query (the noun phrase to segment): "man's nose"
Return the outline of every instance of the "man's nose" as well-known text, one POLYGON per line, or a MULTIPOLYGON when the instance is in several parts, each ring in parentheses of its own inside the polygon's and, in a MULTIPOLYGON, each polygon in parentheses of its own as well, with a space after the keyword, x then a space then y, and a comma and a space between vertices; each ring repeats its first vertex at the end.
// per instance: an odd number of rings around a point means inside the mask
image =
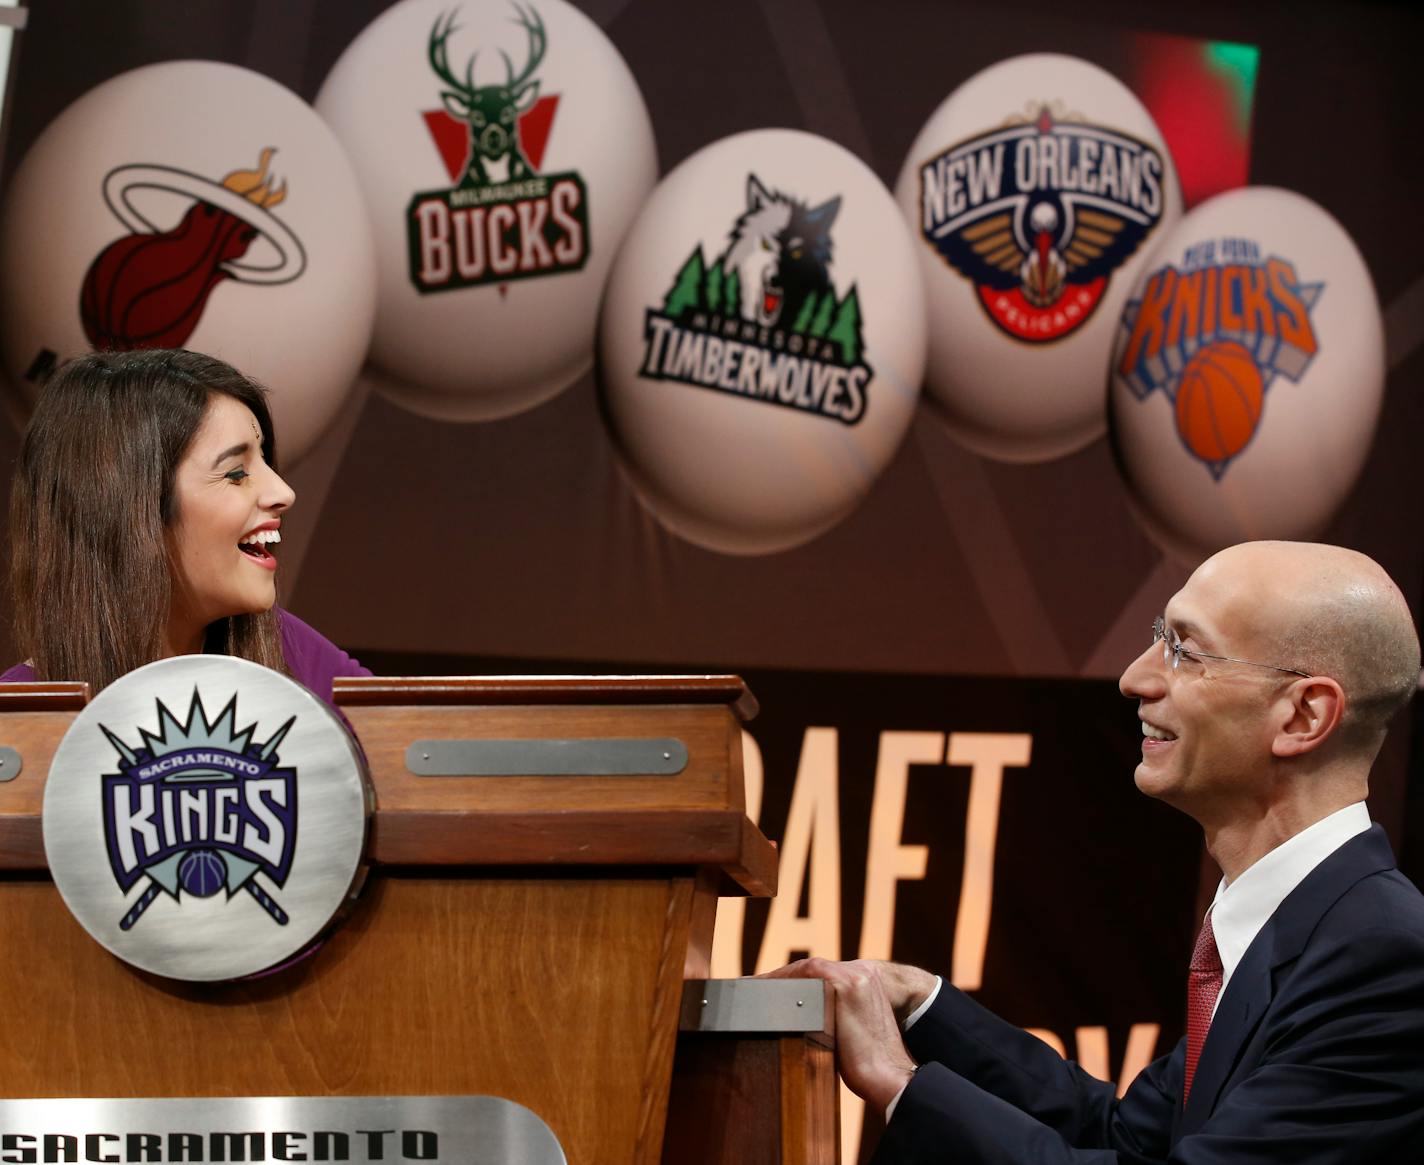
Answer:
POLYGON ((1166 683, 1162 643, 1153 643, 1129 664, 1120 677, 1119 690, 1126 697, 1133 699, 1155 699, 1164 694, 1166 683))

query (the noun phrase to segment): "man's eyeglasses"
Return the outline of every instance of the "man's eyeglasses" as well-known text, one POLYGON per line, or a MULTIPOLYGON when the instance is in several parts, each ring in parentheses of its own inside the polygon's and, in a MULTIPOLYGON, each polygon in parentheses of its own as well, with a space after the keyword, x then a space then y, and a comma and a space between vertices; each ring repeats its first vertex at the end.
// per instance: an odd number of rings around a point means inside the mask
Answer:
POLYGON ((1166 626, 1164 618, 1160 616, 1153 623, 1153 644, 1162 643, 1164 648, 1164 662, 1169 663, 1174 671, 1178 668, 1183 657, 1194 659, 1207 659, 1266 668, 1311 679, 1311 673, 1292 668, 1200 652, 1184 648, 1175 631, 1166 626))

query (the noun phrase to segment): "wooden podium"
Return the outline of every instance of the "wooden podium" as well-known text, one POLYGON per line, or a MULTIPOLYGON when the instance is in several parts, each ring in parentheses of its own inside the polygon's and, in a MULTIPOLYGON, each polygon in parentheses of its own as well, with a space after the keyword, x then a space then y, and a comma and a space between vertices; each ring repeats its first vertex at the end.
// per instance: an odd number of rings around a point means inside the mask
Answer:
POLYGON ((23 1097, 499 1095, 529 1107, 555 1131, 571 1165, 658 1165, 685 977, 705 978, 717 894, 771 895, 776 881, 776 851, 744 815, 740 723, 755 713, 755 701, 737 677, 558 678, 337 680, 336 697, 366 751, 376 792, 367 882, 348 919, 313 957, 266 977, 219 985, 184 985, 137 972, 108 954, 74 922, 46 874, 40 819, 44 779, 56 745, 86 697, 84 685, 0 685, 0 806, 0 1096, 23 1097))

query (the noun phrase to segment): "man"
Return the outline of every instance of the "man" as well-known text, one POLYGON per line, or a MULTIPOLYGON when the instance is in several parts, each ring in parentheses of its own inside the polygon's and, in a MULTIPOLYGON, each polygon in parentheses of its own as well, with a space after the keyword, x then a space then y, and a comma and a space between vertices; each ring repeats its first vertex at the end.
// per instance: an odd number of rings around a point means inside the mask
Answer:
POLYGON ((1403 596, 1376 562, 1349 550, 1311 544, 1253 543, 1229 548, 1203 564, 1168 605, 1151 644, 1124 672, 1119 688, 1138 702, 1144 740, 1136 785, 1195 818, 1224 877, 1197 943, 1190 975, 1188 1038, 1141 1073, 1123 1096, 923 970, 886 963, 802 961, 772 974, 825 978, 834 986, 840 1069, 850 1088, 889 1115, 876 1161, 887 1163, 1110 1163, 1399 1162, 1424 1160, 1424 897, 1398 873, 1382 829, 1370 825, 1364 805, 1368 773, 1390 721, 1419 682, 1419 643, 1403 596))

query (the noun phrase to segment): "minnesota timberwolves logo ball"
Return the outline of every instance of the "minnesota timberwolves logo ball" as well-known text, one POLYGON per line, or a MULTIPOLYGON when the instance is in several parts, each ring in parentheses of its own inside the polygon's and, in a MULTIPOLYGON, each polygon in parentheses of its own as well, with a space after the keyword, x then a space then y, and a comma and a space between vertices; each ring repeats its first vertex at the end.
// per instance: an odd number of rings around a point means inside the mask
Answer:
POLYGON ((221 981, 269 968, 301 952, 330 925, 356 882, 370 808, 363 760, 348 731, 326 705, 301 685, 255 664, 226 657, 191 656, 165 660, 136 670, 104 690, 78 715, 55 755, 46 787, 43 822, 46 851, 54 882, 79 922, 110 952, 142 969, 176 979, 221 981))
POLYGON ((912 243, 889 193, 860 159, 825 139, 791 130, 760 130, 728 137, 692 155, 658 187, 631 230, 611 273, 601 321, 600 388, 626 476, 642 501, 664 525, 689 541, 723 553, 764 554, 789 549, 822 534, 854 510, 897 451, 914 414, 924 367, 925 322, 912 243))

